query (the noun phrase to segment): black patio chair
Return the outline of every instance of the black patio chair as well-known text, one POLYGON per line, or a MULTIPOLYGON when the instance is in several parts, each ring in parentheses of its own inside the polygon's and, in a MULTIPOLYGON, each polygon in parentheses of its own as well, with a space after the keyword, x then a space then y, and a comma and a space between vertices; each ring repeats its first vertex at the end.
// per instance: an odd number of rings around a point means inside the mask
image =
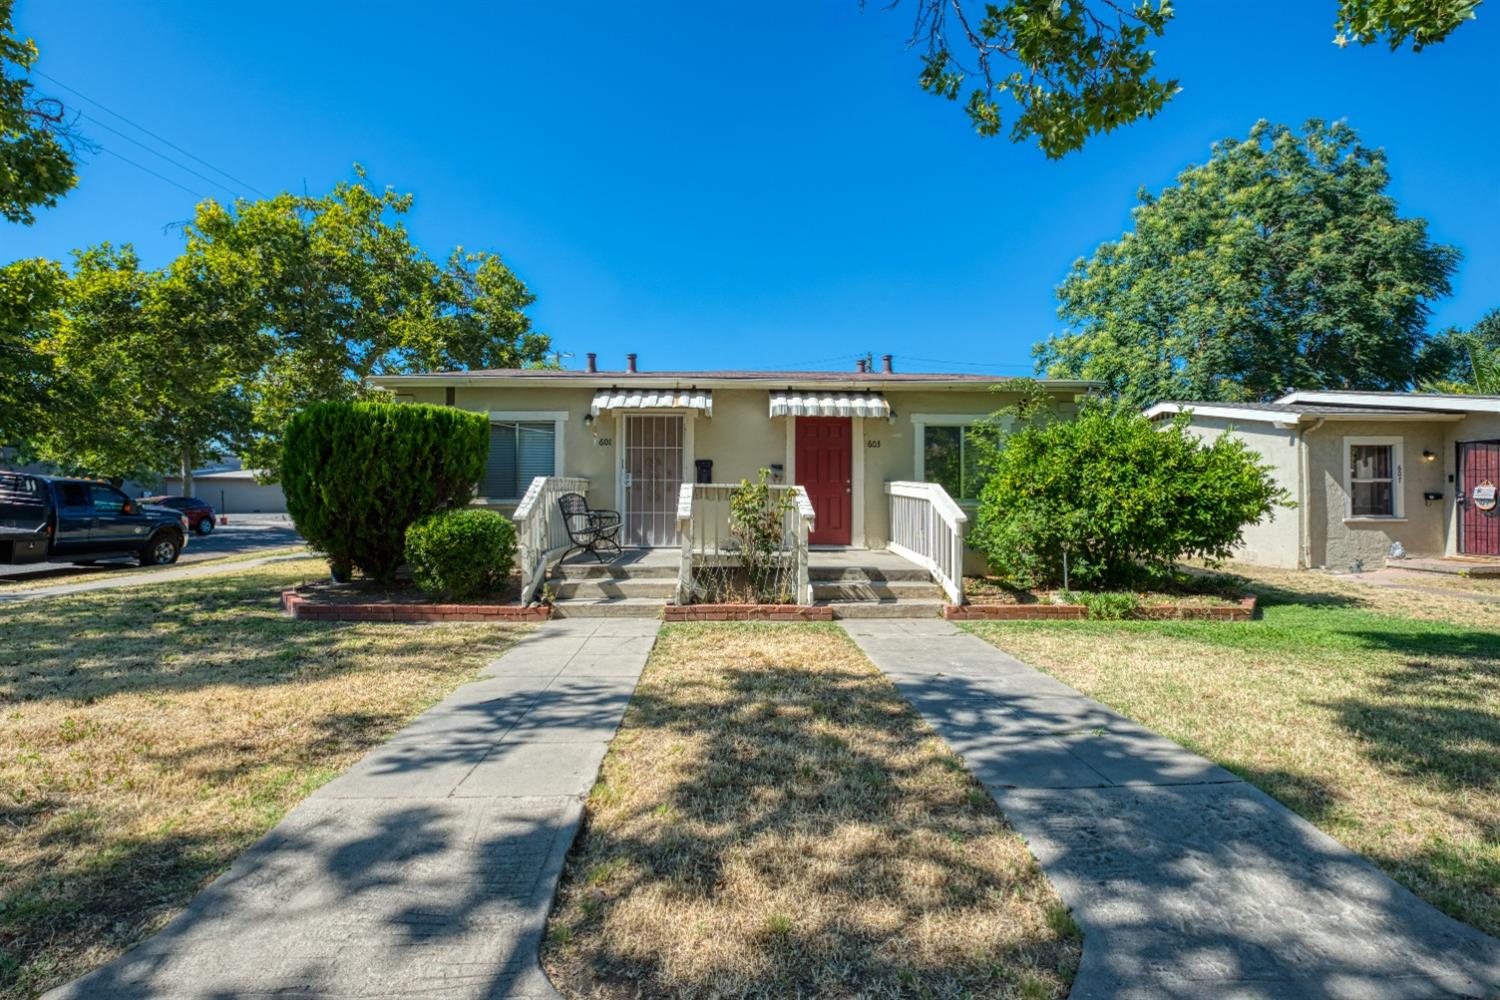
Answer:
POLYGON ((621 513, 612 510, 590 509, 584 496, 576 493, 566 493, 558 497, 559 506, 572 547, 563 554, 562 562, 575 552, 589 552, 600 562, 606 561, 599 551, 600 546, 611 548, 617 553, 622 552, 617 537, 622 525, 621 513))

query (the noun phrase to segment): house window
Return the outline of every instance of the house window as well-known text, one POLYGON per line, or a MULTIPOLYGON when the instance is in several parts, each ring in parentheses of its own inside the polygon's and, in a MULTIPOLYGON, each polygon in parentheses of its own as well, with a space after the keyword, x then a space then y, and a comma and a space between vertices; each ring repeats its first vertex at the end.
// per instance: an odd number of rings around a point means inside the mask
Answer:
POLYGON ((479 492, 482 498, 492 500, 513 501, 521 499, 535 476, 555 476, 558 429, 554 421, 494 421, 491 426, 490 448, 479 492))
POLYGON ((1346 438, 1346 484, 1349 500, 1349 513, 1351 517, 1400 517, 1400 439, 1346 438))
POLYGON ((919 428, 918 479, 940 485, 954 499, 968 501, 977 500, 981 482, 978 459, 981 453, 977 438, 979 431, 969 423, 937 423, 921 422, 919 428))

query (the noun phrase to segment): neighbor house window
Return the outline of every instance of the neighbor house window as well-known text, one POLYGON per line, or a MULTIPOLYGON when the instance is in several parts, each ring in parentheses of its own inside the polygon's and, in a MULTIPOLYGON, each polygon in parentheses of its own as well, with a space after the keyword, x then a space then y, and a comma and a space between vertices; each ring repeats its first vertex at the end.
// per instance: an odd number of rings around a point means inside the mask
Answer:
POLYGON ((1346 438, 1346 482, 1349 499, 1349 512, 1351 517, 1400 517, 1400 488, 1401 472, 1399 439, 1378 439, 1346 438))
POLYGON ((955 500, 977 500, 981 481, 979 459, 981 452, 979 437, 987 428, 976 426, 972 418, 960 423, 958 417, 947 420, 918 416, 914 418, 919 431, 918 479, 940 485, 955 500))
POLYGON ((551 420, 543 422, 492 422, 490 448, 479 492, 482 498, 493 500, 520 500, 534 478, 538 476, 551 476, 556 474, 557 425, 551 420))

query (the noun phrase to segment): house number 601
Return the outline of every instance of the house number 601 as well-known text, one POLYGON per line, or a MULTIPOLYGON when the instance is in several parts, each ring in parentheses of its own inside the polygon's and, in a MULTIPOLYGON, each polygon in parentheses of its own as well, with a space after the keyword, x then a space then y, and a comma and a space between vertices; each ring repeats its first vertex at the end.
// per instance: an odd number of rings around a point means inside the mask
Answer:
POLYGON ((613 443, 611 437, 601 437, 597 439, 597 445, 601 447, 610 447, 613 443))

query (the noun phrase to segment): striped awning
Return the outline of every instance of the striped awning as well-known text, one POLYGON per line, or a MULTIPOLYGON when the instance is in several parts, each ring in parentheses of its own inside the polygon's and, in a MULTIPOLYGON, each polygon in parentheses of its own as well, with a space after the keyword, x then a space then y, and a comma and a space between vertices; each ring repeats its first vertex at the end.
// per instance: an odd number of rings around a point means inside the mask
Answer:
POLYGON ((833 392, 810 390, 806 391, 773 391, 770 396, 770 417, 811 416, 889 418, 891 411, 890 406, 882 394, 875 392, 833 392))
POLYGON ((703 411, 706 416, 712 416, 712 391, 693 388, 687 390, 673 389, 627 389, 611 388, 595 392, 591 407, 591 414, 597 416, 606 410, 633 409, 691 409, 703 411))

